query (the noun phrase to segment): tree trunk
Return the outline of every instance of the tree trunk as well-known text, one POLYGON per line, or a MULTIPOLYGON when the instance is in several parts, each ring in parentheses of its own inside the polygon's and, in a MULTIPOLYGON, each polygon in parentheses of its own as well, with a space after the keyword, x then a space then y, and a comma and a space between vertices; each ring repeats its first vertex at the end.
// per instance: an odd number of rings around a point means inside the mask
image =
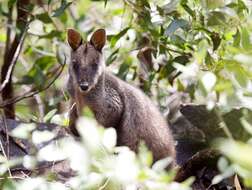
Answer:
MULTIPOLYGON (((11 64, 12 66, 12 60, 16 51, 17 51, 18 46, 20 45, 22 36, 25 31, 28 20, 29 11, 27 9, 28 5, 30 5, 30 0, 18 0, 16 5, 17 9, 17 17, 16 26, 19 32, 17 33, 16 34, 14 39, 12 43, 11 42, 11 35, 10 26, 12 23, 12 8, 9 9, 9 14, 7 30, 7 37, 3 65, 1 71, 1 83, 3 84, 4 81, 7 80, 7 82, 5 86, 2 90, 2 100, 5 101, 9 99, 13 98, 13 91, 12 78, 13 70, 11 64), (9 78, 8 77, 8 72, 11 68, 11 71, 9 78)), ((15 118, 15 111, 14 104, 8 104, 4 109, 4 113, 7 118, 15 118)), ((13 67, 14 69, 14 67, 16 63, 17 62, 13 63, 13 67)))

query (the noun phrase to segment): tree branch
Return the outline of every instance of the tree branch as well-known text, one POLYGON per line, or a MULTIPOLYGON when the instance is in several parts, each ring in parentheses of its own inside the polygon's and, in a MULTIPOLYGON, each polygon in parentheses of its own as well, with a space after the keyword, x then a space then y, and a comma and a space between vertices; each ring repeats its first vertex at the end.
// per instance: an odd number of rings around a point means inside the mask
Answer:
MULTIPOLYGON (((12 75, 16 62, 24 40, 24 35, 27 29, 26 27, 28 22, 28 18, 29 12, 26 8, 30 4, 30 0, 19 0, 16 2, 17 14, 16 27, 21 32, 16 32, 15 37, 12 43, 10 43, 10 32, 11 33, 10 29, 7 29, 7 36, 9 35, 7 38, 6 44, 6 48, 4 58, 3 65, 1 69, 1 82, 2 84, 1 89, 2 97, 3 101, 11 99, 13 96, 12 75)), ((7 104, 4 108, 4 115, 8 118, 15 118, 15 112, 14 105, 12 104, 7 104)), ((12 13, 9 13, 9 17, 8 21, 12 23, 12 13)), ((10 12, 13 9, 9 9, 10 12)))
POLYGON ((17 46, 16 50, 12 59, 11 60, 8 70, 6 74, 5 80, 1 83, 0 90, 1 93, 3 90, 9 82, 11 77, 11 75, 13 72, 14 67, 16 63, 22 48, 23 43, 25 38, 26 32, 27 34, 28 25, 28 23, 24 31, 25 32, 23 32, 18 45, 17 46))
POLYGON ((40 89, 38 89, 34 91, 25 92, 23 95, 19 96, 16 97, 9 100, 7 100, 0 104, 0 108, 4 108, 7 105, 16 103, 24 99, 29 98, 39 93, 48 89, 56 80, 60 75, 62 72, 66 64, 66 58, 65 56, 64 62, 60 67, 62 68, 60 68, 58 73, 49 84, 44 87, 40 89))

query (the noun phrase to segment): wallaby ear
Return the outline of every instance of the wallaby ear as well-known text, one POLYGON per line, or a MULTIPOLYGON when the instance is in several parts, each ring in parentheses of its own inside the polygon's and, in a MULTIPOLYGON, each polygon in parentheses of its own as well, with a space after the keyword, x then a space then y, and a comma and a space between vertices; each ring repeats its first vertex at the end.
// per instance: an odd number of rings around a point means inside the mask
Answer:
POLYGON ((67 39, 70 46, 73 50, 75 50, 81 45, 82 41, 82 39, 80 33, 73 29, 68 29, 67 32, 67 39))
POLYGON ((95 48, 96 49, 100 51, 101 51, 104 46, 106 42, 106 33, 104 29, 99 29, 95 31, 92 36, 90 40, 90 42, 95 48))

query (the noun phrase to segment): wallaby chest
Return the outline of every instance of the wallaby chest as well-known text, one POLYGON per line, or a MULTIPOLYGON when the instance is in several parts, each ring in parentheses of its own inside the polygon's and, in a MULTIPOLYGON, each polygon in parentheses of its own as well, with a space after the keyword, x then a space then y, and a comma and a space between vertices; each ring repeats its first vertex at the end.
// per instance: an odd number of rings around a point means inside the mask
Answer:
POLYGON ((118 127, 119 124, 123 113, 123 102, 121 97, 119 93, 116 89, 113 88, 113 84, 109 81, 105 79, 106 80, 102 83, 104 84, 99 85, 92 90, 93 91, 86 95, 83 95, 77 99, 82 101, 79 105, 78 103, 76 104, 80 107, 78 108, 81 109, 86 106, 90 108, 94 114, 98 122, 105 127, 118 127))

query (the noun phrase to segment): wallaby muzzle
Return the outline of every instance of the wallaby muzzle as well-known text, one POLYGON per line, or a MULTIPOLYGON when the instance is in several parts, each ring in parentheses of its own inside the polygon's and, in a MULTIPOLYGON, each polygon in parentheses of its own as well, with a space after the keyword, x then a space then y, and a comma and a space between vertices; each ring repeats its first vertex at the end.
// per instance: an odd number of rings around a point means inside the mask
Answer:
POLYGON ((86 92, 89 88, 89 84, 86 82, 81 82, 79 85, 80 90, 86 92))

